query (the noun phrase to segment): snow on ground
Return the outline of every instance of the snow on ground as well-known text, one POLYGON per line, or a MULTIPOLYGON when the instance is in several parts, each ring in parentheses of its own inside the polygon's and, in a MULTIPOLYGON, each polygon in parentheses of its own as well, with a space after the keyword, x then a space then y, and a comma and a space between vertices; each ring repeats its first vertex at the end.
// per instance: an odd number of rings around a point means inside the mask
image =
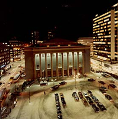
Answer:
MULTIPOLYGON (((18 100, 16 107, 14 108, 6 119, 57 119, 57 115, 55 103, 55 93, 63 93, 67 106, 64 108, 63 108, 60 97, 59 97, 61 105, 63 119, 117 119, 118 115, 118 93, 114 90, 112 89, 108 90, 108 93, 113 96, 114 102, 115 103, 113 103, 106 99, 104 95, 100 92, 99 93, 98 86, 99 86, 97 83, 89 82, 85 79, 80 78, 82 79, 77 79, 75 87, 75 80, 69 80, 67 84, 65 86, 61 86, 58 90, 54 91, 51 91, 50 88, 51 87, 53 83, 49 83, 48 87, 44 86, 40 87, 39 85, 34 85, 30 87, 30 89, 27 88, 25 92, 27 93, 27 95, 22 97, 19 97, 18 100), (107 111, 100 111, 97 113, 95 113, 91 106, 85 107, 80 99, 77 103, 72 96, 72 92, 76 91, 78 94, 78 91, 87 92, 88 89, 92 91, 94 96, 95 95, 98 98, 101 103, 104 104, 107 109, 107 111), (30 90, 30 99, 28 93, 30 90), (45 89, 46 95, 44 95, 44 91, 45 89)), ((54 83, 57 84, 58 82, 54 83)))

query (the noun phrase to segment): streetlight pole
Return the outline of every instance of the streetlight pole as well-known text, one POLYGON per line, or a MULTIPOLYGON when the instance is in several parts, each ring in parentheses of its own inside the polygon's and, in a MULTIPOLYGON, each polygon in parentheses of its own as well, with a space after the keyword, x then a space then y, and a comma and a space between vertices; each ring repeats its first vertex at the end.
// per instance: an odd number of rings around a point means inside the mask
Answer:
POLYGON ((28 87, 29 89, 29 104, 30 102, 30 86, 28 87))
POLYGON ((76 87, 76 74, 75 76, 75 89, 76 87))
POLYGON ((53 87, 54 85, 54 78, 53 80, 53 87))
POLYGON ((53 87, 54 85, 54 79, 51 79, 52 82, 53 80, 53 87))

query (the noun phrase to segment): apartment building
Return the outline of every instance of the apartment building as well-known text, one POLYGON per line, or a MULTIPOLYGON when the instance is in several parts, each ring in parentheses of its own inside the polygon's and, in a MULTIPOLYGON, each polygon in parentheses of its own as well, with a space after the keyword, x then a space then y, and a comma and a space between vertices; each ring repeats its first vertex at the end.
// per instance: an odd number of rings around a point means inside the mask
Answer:
POLYGON ((105 60, 114 61, 118 61, 118 3, 112 6, 110 11, 108 11, 105 13, 101 15, 96 15, 94 19, 93 20, 93 53, 94 57, 95 57, 105 60))

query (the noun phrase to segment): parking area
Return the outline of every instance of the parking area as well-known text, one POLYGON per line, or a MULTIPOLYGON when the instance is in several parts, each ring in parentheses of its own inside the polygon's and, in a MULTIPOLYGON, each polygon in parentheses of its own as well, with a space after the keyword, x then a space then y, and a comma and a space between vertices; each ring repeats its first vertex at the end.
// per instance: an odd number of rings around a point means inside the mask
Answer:
MULTIPOLYGON (((29 101, 29 97, 28 95, 24 97, 19 97, 17 105, 12 111, 9 116, 14 119, 16 118, 19 119, 24 119, 22 118, 28 119, 33 117, 35 119, 58 119, 57 116, 58 115, 57 112, 55 100, 55 94, 58 94, 59 96, 59 100, 61 108, 62 118, 65 119, 117 119, 118 115, 118 95, 116 90, 112 89, 108 89, 107 93, 111 95, 114 101, 114 102, 109 101, 102 92, 99 91, 99 84, 96 82, 89 82, 89 81, 83 78, 81 79, 76 81, 76 87, 74 80, 69 80, 66 85, 61 85, 58 89, 54 90, 49 89, 51 88, 46 88, 46 86, 42 87, 42 91, 39 91, 40 87, 40 86, 33 85, 30 89, 30 91, 34 91, 36 93, 30 92, 30 104, 29 101), (107 110, 95 112, 91 105, 88 102, 88 106, 84 105, 82 99, 81 100, 77 92, 87 93, 87 90, 91 90, 93 95, 105 106, 107 110), (79 98, 79 101, 76 101, 72 95, 73 92, 76 92, 79 98), (63 97, 64 95, 64 99, 66 103, 66 106, 63 106, 63 104, 61 101, 61 96, 63 97), (43 90, 45 90, 45 94, 44 94, 43 90), (61 94, 60 96, 60 93, 63 93, 63 95, 61 94), (32 107, 33 105, 33 109, 32 107)), ((29 89, 27 89, 26 92, 29 91, 29 89)), ((9 117, 5 118, 8 119, 9 119, 9 117)), ((49 83, 48 87, 50 85, 49 83)))

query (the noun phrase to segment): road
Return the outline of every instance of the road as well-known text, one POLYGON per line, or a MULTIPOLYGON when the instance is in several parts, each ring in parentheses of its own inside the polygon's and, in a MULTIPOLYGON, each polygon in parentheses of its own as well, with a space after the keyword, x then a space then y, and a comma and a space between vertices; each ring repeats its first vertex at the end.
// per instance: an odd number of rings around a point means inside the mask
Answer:
POLYGON ((5 83, 6 84, 2 84, 0 87, 0 89, 4 88, 5 86, 6 88, 10 86, 8 83, 10 78, 10 77, 14 77, 16 73, 17 73, 22 69, 18 67, 20 65, 24 67, 25 62, 23 58, 21 61, 12 62, 11 65, 11 69, 8 70, 6 74, 7 75, 5 75, 1 78, 1 82, 5 83))

